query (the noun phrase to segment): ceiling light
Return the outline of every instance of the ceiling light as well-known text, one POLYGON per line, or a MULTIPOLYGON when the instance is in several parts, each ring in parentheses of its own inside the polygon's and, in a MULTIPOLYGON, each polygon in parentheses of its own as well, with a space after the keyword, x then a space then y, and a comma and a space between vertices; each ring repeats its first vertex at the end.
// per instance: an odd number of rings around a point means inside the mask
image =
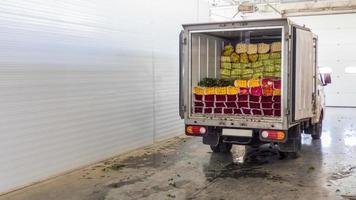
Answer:
POLYGON ((345 67, 345 71, 344 69, 345 73, 356 73, 356 67, 345 67))
POLYGON ((332 73, 332 68, 328 67, 319 67, 319 73, 324 74, 328 74, 332 73))

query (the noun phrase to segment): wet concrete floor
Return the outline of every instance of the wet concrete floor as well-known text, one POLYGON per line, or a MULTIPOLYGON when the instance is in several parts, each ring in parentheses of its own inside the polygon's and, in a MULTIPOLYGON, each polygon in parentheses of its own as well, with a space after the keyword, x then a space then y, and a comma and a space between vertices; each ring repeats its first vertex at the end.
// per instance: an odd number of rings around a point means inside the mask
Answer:
POLYGON ((119 156, 109 160, 26 188, 0 197, 1 200, 87 200, 166 199, 226 199, 314 199, 356 199, 356 125, 356 109, 334 108, 328 108, 325 116, 322 139, 313 141, 309 135, 303 135, 303 144, 301 156, 294 160, 279 159, 278 151, 267 145, 258 149, 246 148, 242 146, 234 146, 231 154, 213 154, 209 147, 202 144, 200 138, 177 137, 160 143, 119 156))

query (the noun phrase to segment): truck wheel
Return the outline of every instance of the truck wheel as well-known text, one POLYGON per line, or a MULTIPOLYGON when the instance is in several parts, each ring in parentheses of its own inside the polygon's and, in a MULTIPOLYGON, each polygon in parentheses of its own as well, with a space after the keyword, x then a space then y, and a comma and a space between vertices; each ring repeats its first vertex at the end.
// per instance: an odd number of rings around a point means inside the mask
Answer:
POLYGON ((314 125, 313 126, 313 131, 311 135, 312 137, 312 139, 316 140, 321 138, 322 132, 322 122, 320 122, 314 125))
POLYGON ((312 138, 312 139, 316 140, 321 138, 322 132, 322 122, 323 118, 321 114, 320 118, 319 123, 311 125, 310 125, 308 129, 310 129, 307 131, 311 134, 312 138))
POLYGON ((227 153, 231 152, 232 146, 232 144, 228 143, 218 142, 220 143, 216 146, 210 145, 211 150, 216 153, 227 153))
POLYGON ((295 159, 299 157, 299 152, 283 152, 279 151, 280 159, 295 159))

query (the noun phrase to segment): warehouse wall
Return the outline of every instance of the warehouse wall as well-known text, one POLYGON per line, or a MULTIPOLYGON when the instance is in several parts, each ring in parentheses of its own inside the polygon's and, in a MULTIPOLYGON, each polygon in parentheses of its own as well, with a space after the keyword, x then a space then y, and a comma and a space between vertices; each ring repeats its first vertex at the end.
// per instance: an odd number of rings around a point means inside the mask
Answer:
POLYGON ((2 0, 0 4, 0 111, 0 193, 38 181, 63 172, 110 157, 124 151, 152 143, 155 141, 181 134, 184 130, 182 122, 178 116, 178 37, 181 23, 207 21, 209 16, 208 3, 204 0, 187 0, 173 1, 161 0, 101 1, 69 0, 57 1, 35 0, 30 1, 16 0, 2 0))

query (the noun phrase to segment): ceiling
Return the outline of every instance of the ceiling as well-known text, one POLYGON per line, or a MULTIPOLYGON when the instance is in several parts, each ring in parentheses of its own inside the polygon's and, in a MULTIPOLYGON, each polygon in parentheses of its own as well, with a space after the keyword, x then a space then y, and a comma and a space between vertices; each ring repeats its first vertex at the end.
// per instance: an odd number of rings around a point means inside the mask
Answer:
POLYGON ((356 13, 356 0, 246 0, 210 0, 211 14, 213 16, 218 16, 225 17, 225 20, 240 18, 245 19, 243 18, 252 15, 258 15, 262 13, 264 17, 268 17, 268 13, 269 14, 274 17, 284 17, 301 16, 324 15, 337 14, 356 13), (246 12, 241 9, 245 5, 249 5, 252 9, 246 12))

